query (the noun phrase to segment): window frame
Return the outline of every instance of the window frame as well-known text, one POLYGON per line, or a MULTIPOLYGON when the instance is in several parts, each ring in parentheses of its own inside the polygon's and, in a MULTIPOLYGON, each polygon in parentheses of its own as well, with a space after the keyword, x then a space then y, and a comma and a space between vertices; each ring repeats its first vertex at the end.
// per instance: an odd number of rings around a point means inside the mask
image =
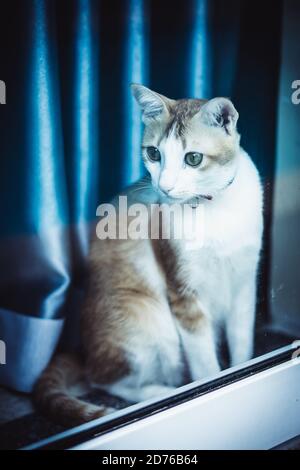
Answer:
POLYGON ((179 443, 176 434, 171 438, 175 429, 185 429, 180 438, 180 449, 222 448, 235 449, 241 448, 242 442, 249 448, 271 448, 300 434, 300 341, 295 341, 290 345, 251 360, 239 366, 228 369, 209 379, 197 381, 179 388, 167 397, 157 400, 151 400, 131 406, 107 416, 69 430, 24 448, 27 449, 146 449, 150 443, 150 448, 160 449, 171 448, 176 449, 179 443), (189 432, 189 422, 191 410, 200 425, 189 432), (271 405, 273 408, 271 421, 269 413, 262 414, 262 409, 270 410, 271 405), (227 418, 229 408, 232 413, 232 419, 227 418), (209 429, 217 432, 209 434, 209 429), (221 410, 218 414, 213 410, 221 410), (247 426, 243 423, 247 419, 247 426))

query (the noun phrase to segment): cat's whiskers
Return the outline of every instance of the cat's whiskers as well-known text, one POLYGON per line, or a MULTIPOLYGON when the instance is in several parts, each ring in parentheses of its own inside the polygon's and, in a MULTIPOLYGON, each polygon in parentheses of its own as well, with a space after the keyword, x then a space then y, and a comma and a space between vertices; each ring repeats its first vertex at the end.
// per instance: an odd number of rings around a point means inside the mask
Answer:
POLYGON ((132 192, 144 191, 145 189, 149 189, 149 184, 144 184, 146 185, 138 185, 138 186, 133 188, 131 191, 132 192))

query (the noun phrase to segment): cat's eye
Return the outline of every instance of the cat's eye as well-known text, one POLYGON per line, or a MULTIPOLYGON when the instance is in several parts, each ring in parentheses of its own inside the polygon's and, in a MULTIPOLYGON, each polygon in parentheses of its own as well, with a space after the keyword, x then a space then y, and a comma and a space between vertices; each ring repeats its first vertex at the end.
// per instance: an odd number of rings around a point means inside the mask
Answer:
POLYGON ((203 159, 203 154, 196 152, 190 152, 185 155, 185 163, 190 166, 195 167, 199 166, 201 163, 203 159))
POLYGON ((161 160, 161 156, 160 152, 156 147, 152 146, 148 147, 147 148, 147 154, 150 160, 154 162, 159 162, 161 160))

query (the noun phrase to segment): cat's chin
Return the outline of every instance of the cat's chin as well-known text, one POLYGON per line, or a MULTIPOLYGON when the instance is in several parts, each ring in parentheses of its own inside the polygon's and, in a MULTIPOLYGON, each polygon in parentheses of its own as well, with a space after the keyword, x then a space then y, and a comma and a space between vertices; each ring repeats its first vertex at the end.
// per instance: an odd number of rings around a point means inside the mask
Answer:
POLYGON ((185 202, 188 204, 193 208, 197 208, 199 205, 200 204, 204 202, 205 200, 210 201, 214 198, 210 195, 198 195, 200 196, 193 197, 187 201, 185 202))
POLYGON ((163 193, 161 190, 152 184, 153 189, 154 189, 158 196, 158 199, 160 203, 174 204, 187 204, 191 206, 192 207, 198 207, 198 205, 202 202, 206 201, 210 201, 213 199, 213 195, 207 194, 192 195, 181 193, 183 194, 172 195, 163 193))
POLYGON ((214 197, 210 195, 201 195, 203 194, 196 196, 186 196, 184 197, 180 196, 174 197, 176 196, 169 196, 160 194, 160 201, 161 203, 174 204, 187 204, 191 207, 196 209, 199 205, 205 201, 211 201, 214 197))

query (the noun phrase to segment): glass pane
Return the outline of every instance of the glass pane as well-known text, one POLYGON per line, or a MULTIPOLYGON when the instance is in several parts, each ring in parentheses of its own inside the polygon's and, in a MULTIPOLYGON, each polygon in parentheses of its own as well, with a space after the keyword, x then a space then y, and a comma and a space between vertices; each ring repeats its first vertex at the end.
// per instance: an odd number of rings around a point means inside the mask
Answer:
POLYGON ((117 411, 135 404, 167 397, 186 384, 220 378, 220 373, 231 367, 243 367, 247 361, 292 343, 300 336, 300 253, 298 241, 300 217, 299 150, 300 89, 299 34, 300 5, 296 0, 275 1, 271 9, 259 0, 233 0, 225 3, 214 0, 123 0, 76 0, 54 1, 12 0, 1 5, 0 26, 0 152, 1 156, 0 297, 0 448, 18 448, 106 415, 113 419, 117 411))

